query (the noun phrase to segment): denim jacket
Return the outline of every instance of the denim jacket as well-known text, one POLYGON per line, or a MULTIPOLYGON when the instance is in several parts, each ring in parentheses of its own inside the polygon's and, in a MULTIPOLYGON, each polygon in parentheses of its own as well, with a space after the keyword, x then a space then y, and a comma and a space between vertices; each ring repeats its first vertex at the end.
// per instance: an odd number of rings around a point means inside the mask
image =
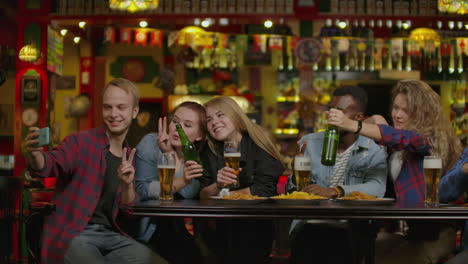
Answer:
MULTIPOLYGON (((158 176, 157 161, 161 154, 162 153, 157 143, 157 133, 150 133, 143 137, 137 146, 137 149, 135 157, 136 163, 136 190, 141 200, 159 199, 160 185, 158 176)), ((151 237, 156 229, 156 225, 151 222, 149 216, 142 219, 140 227, 140 233, 138 237, 139 240, 147 242, 151 237)), ((194 198, 199 192, 200 186, 198 179, 194 179, 191 184, 178 191, 177 194, 186 199, 194 198)), ((183 177, 183 166, 175 172, 175 178, 183 177)))
MULTIPOLYGON (((353 147, 351 156, 349 160, 344 183, 342 187, 346 195, 354 191, 357 191, 378 197, 383 197, 386 189, 387 165, 387 155, 384 147, 379 146, 371 139, 363 136, 359 136, 353 147)), ((319 133, 313 133, 305 135, 300 141, 301 144, 307 141, 307 147, 304 155, 311 157, 311 181, 316 183, 320 186, 327 187, 333 172, 333 166, 326 166, 321 164, 321 155, 324 136, 324 132, 319 133)))

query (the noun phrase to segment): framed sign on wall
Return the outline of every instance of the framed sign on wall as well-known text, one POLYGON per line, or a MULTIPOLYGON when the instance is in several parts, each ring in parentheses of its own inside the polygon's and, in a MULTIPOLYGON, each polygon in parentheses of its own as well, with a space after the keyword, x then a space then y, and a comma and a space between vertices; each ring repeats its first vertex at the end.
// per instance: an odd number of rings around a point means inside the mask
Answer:
POLYGON ((22 78, 21 85, 21 103, 24 104, 24 103, 29 104, 37 104, 40 102, 41 88, 41 80, 39 76, 25 76, 22 78))

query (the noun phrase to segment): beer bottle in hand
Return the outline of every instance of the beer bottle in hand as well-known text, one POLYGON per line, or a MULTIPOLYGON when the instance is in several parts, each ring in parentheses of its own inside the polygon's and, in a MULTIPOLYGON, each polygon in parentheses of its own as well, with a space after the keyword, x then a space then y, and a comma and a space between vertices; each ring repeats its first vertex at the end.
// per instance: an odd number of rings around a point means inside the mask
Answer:
POLYGON ((327 129, 325 132, 322 151, 321 162, 324 165, 328 166, 332 166, 335 164, 337 148, 339 141, 339 133, 337 128, 333 125, 328 125, 327 129))
POLYGON ((200 164, 201 164, 199 154, 195 146, 192 142, 190 142, 182 127, 180 123, 176 123, 176 128, 178 132, 182 147, 182 151, 184 155, 185 161, 192 160, 200 164))

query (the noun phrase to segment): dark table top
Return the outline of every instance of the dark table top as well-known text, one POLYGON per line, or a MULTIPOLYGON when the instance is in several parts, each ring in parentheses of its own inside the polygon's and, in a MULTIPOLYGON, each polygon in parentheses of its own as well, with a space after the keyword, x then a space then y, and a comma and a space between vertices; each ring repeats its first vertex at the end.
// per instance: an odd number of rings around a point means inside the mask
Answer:
POLYGON ((134 215, 141 216, 173 216, 196 217, 242 218, 269 218, 312 219, 468 219, 468 207, 443 205, 436 208, 425 208, 424 205, 412 202, 396 203, 391 201, 375 202, 337 201, 328 200, 308 202, 296 201, 279 202, 271 200, 260 201, 230 201, 208 200, 179 200, 167 202, 161 202, 158 200, 152 200, 139 203, 130 208, 134 215))

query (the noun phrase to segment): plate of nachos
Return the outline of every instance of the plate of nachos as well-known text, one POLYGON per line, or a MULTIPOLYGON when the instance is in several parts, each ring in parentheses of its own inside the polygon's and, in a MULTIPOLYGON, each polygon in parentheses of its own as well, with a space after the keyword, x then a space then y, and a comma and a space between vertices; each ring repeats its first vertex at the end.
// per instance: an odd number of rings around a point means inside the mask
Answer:
POLYGON ((395 202, 395 199, 391 198, 379 198, 360 192, 355 191, 357 192, 352 192, 348 195, 335 199, 335 201, 339 202, 343 202, 348 204, 365 205, 376 205, 387 204, 391 204, 395 202))
POLYGON ((289 204, 293 205, 308 204, 317 204, 322 201, 324 200, 328 200, 328 198, 321 196, 304 192, 296 191, 294 191, 294 192, 286 194, 281 194, 277 196, 271 197, 271 199, 280 204, 289 204))
POLYGON ((239 193, 232 193, 226 196, 214 196, 210 197, 211 199, 221 203, 240 204, 254 204, 263 202, 268 200, 267 198, 254 195, 250 195, 239 193))

